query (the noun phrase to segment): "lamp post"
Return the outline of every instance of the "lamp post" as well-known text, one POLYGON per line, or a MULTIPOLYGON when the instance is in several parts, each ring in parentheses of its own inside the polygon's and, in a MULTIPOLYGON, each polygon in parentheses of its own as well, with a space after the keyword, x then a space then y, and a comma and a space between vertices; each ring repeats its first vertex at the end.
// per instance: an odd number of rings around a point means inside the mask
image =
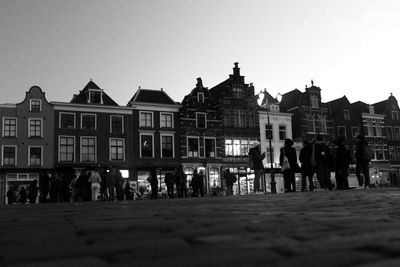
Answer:
MULTIPOLYGON (((270 181, 271 189, 271 193, 277 193, 276 186, 275 176, 274 173, 273 165, 272 144, 272 140, 273 128, 270 122, 270 114, 269 114, 271 110, 271 103, 269 103, 267 98, 266 95, 266 89, 264 89, 264 92, 260 91, 259 97, 257 101, 260 107, 264 107, 267 108, 268 137, 269 145, 270 166, 270 171, 271 183, 270 181)), ((265 168, 264 171, 264 193, 266 193, 266 187, 265 168)), ((276 99, 277 99, 278 104, 279 103, 281 99, 281 95, 279 93, 276 99)))

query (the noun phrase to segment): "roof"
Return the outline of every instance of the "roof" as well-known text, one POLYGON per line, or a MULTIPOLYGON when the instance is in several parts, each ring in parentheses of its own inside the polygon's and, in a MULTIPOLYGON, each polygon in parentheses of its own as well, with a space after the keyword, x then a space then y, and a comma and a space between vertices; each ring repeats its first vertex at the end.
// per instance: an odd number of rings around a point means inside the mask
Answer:
POLYGON ((105 93, 103 89, 102 89, 96 84, 91 80, 90 80, 86 86, 80 91, 79 90, 79 94, 74 94, 72 99, 71 99, 70 103, 85 104, 99 105, 99 103, 89 103, 88 98, 89 100, 89 95, 88 93, 90 89, 101 90, 102 92, 102 101, 101 105, 114 106, 119 106, 114 100, 105 93))
POLYGON ((151 103, 158 104, 177 105, 177 103, 169 97, 163 89, 159 90, 145 89, 139 88, 132 98, 130 100, 128 104, 128 105, 133 102, 151 103))

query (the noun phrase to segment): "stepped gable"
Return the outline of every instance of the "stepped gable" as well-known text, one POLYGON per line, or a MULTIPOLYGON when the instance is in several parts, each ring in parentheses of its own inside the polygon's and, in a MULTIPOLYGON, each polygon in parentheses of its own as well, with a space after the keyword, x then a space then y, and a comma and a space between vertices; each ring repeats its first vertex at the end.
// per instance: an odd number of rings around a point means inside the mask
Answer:
POLYGON ((102 89, 95 83, 91 80, 90 80, 86 86, 81 90, 80 89, 79 94, 74 94, 73 98, 71 99, 70 103, 81 104, 101 105, 114 106, 119 106, 115 101, 104 92, 104 89, 102 89), (101 99, 100 103, 90 103, 89 98, 90 98, 89 94, 91 90, 100 92, 101 94, 101 99))

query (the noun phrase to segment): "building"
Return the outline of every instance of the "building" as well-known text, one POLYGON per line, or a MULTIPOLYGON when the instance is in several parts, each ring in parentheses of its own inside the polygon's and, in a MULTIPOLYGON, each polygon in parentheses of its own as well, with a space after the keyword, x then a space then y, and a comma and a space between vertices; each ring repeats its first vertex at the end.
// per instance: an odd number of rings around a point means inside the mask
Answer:
POLYGON ((138 187, 144 187, 148 191, 150 187, 147 181, 148 175, 151 169, 156 168, 159 180, 159 188, 162 193, 165 189, 164 176, 166 172, 173 172, 180 164, 180 157, 179 120, 179 110, 181 106, 170 98, 166 92, 162 89, 158 90, 143 89, 139 88, 130 100, 127 105, 132 111, 133 121, 131 126, 132 136, 132 146, 130 147, 133 157, 130 163, 133 173, 134 178, 137 182, 138 187))
POLYGON ((329 105, 321 101, 321 90, 319 87, 315 86, 313 81, 311 81, 311 87, 306 87, 305 92, 301 92, 297 89, 291 91, 287 93, 283 94, 280 104, 280 110, 284 112, 288 112, 293 114, 292 120, 293 138, 294 142, 302 142, 305 140, 315 140, 315 136, 318 134, 322 135, 327 140, 332 140, 335 138, 333 128, 333 123, 330 114, 329 105))
MULTIPOLYGON (((277 192, 284 192, 284 188, 283 177, 280 168, 280 149, 284 146, 284 142, 287 138, 292 139, 292 118, 293 114, 285 112, 280 112, 279 102, 277 98, 274 98, 265 90, 258 95, 262 97, 259 102, 260 106, 259 111, 260 140, 261 146, 261 151, 266 151, 266 156, 264 160, 264 167, 266 170, 265 178, 267 187, 267 192, 271 191, 270 183, 271 181, 271 171, 274 172, 277 192)), ((294 146, 295 147, 298 155, 302 145, 296 142, 294 146)))
POLYGON ((217 104, 222 117, 222 136, 224 137, 225 155, 223 162, 222 168, 229 168, 231 172, 238 176, 238 187, 233 189, 235 194, 246 194, 254 191, 253 187, 254 173, 249 167, 248 152, 252 146, 253 142, 259 139, 259 122, 257 108, 257 100, 254 94, 254 85, 245 83, 245 77, 240 74, 240 69, 237 62, 234 63, 233 74, 229 75, 229 78, 210 89, 211 96, 218 101, 217 104))
POLYGON ((130 137, 132 128, 132 110, 127 107, 121 107, 102 89, 91 80, 78 94, 74 94, 71 102, 51 102, 54 106, 54 143, 55 167, 57 171, 65 175, 70 179, 74 177, 74 170, 78 169, 95 168, 106 169, 115 168, 120 169, 125 179, 129 177, 130 164, 132 157, 130 147, 132 146, 130 137))
POLYGON ((388 99, 377 103, 373 104, 375 112, 381 114, 385 114, 386 137, 386 141, 388 149, 388 158, 390 166, 385 167, 389 174, 388 181, 386 180, 385 182, 389 182, 393 185, 399 186, 400 162, 400 111, 398 103, 396 98, 391 94, 388 99))
POLYGON ((1 189, 1 197, 7 204, 7 199, 4 194, 11 188, 15 188, 17 194, 22 186, 27 189, 34 180, 39 181, 40 176, 53 168, 54 162, 53 152, 54 150, 54 115, 53 106, 46 100, 45 93, 37 86, 32 86, 26 94, 25 98, 21 103, 0 105, 1 127, 1 136, 0 140, 1 154, 1 169, 0 173, 1 181, 0 185, 1 189))
POLYGON ((212 98, 208 89, 204 87, 201 78, 197 78, 197 83, 195 88, 191 90, 190 94, 186 95, 182 101, 179 115, 180 125, 180 137, 181 159, 184 170, 187 175, 189 185, 194 170, 203 170, 205 174, 205 179, 204 183, 207 194, 216 194, 222 187, 222 170, 221 170, 224 154, 224 139, 222 135, 222 120, 218 108, 216 99, 212 98))

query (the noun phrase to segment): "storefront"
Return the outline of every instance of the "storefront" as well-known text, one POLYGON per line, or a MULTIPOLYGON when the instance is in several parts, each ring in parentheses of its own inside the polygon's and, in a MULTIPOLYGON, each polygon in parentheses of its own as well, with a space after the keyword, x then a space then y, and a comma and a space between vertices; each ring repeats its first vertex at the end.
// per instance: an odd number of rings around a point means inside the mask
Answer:
POLYGON ((209 195, 213 195, 217 194, 222 191, 222 176, 220 172, 221 165, 217 164, 209 164, 211 165, 203 164, 201 166, 190 163, 183 163, 183 169, 187 177, 187 181, 188 195, 191 196, 192 190, 190 184, 193 177, 194 170, 197 170, 198 172, 203 171, 204 175, 204 182, 203 180, 205 194, 209 195))
MULTIPOLYGON (((9 204, 8 198, 7 196, 8 192, 12 192, 14 196, 14 203, 20 203, 19 192, 24 188, 28 196, 29 188, 33 182, 36 180, 36 188, 38 185, 39 177, 39 173, 35 172, 29 173, 15 173, 9 172, 2 175, 5 177, 4 200, 4 204, 9 204)), ((35 203, 38 203, 39 197, 39 193, 38 193, 35 200, 35 203)))

